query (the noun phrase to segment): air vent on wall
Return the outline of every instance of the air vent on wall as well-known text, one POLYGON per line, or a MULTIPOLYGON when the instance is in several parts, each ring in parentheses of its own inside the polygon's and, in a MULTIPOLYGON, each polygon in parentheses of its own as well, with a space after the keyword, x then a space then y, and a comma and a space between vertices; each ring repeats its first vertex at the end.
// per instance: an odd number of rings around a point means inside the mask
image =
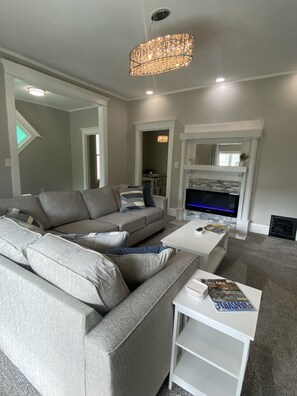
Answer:
POLYGON ((271 215, 271 218, 269 231, 269 235, 277 237, 291 240, 295 240, 296 238, 297 223, 297 219, 293 218, 271 215))

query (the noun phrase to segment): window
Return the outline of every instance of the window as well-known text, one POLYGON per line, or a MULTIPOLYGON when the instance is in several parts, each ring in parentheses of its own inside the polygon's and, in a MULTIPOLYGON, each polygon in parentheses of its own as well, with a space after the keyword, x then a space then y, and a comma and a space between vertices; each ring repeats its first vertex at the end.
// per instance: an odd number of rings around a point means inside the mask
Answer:
POLYGON ((240 158, 240 152, 220 152, 219 155, 219 165, 222 166, 239 166, 240 158))
POLYGON ((16 132, 17 138, 18 154, 33 141, 36 137, 40 137, 40 136, 36 130, 29 123, 17 110, 16 113, 16 132))

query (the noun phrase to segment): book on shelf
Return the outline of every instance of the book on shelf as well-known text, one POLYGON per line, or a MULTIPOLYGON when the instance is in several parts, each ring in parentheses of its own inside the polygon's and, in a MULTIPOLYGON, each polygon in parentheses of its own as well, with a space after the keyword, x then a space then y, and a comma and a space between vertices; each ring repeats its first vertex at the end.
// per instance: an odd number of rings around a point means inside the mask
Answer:
POLYGON ((214 232, 218 234, 220 234, 224 233, 228 231, 228 227, 222 224, 208 224, 203 228, 206 230, 214 232))
POLYGON ((234 281, 226 279, 202 279, 200 280, 208 286, 208 293, 212 301, 215 308, 218 312, 236 312, 257 311, 248 299, 240 289, 234 281))

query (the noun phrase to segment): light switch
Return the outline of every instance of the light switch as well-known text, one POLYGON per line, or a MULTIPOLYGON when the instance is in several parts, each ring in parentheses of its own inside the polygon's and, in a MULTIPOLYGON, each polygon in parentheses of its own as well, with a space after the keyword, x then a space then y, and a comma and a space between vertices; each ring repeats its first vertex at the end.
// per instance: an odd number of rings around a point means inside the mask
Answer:
POLYGON ((179 167, 179 163, 177 162, 174 163, 174 168, 178 169, 177 168, 179 167))
POLYGON ((5 167, 11 167, 11 159, 9 158, 10 159, 5 159, 5 167))

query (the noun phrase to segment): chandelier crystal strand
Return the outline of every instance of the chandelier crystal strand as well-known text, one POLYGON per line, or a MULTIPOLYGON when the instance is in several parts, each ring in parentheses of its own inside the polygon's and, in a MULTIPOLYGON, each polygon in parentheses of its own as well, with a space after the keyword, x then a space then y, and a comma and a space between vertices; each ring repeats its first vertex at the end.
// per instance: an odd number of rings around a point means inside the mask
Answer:
POLYGON ((194 39, 192 35, 186 33, 184 34, 176 34, 159 37, 145 42, 139 45, 132 50, 129 55, 130 63, 130 69, 129 73, 133 76, 142 76, 158 74, 185 67, 191 62, 193 57, 194 39))

